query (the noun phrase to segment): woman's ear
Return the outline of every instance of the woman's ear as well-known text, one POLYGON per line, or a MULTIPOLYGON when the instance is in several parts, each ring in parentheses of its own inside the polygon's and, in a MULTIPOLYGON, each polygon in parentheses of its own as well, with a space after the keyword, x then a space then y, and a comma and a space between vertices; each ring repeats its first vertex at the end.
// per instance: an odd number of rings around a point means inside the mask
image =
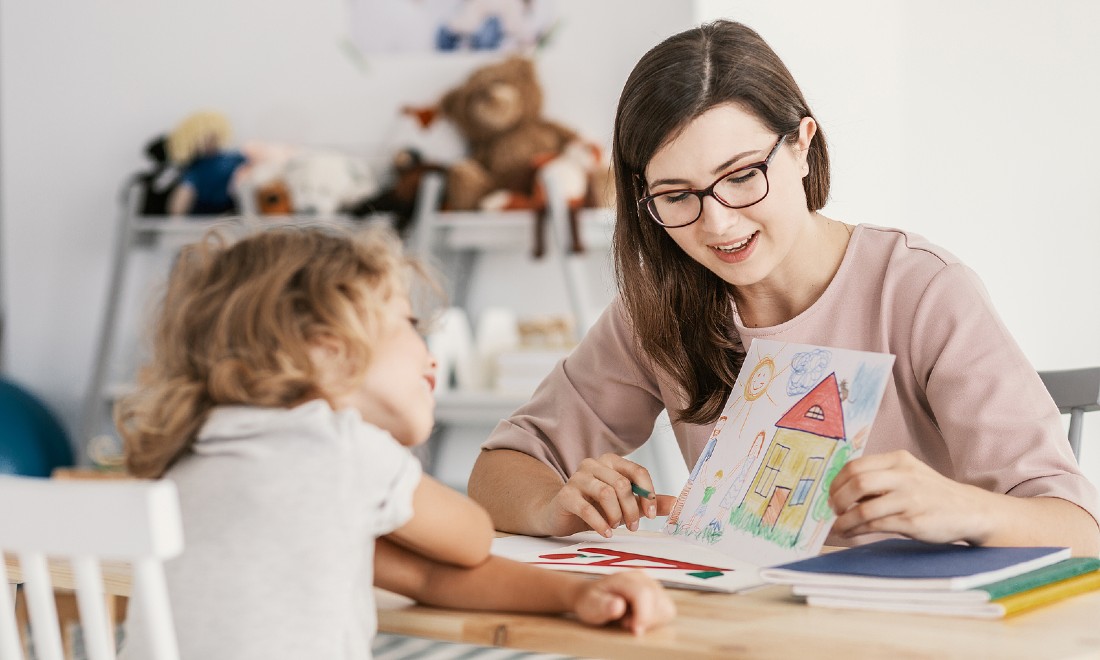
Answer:
POLYGON ((802 176, 804 177, 809 174, 809 166, 808 161, 809 149, 813 139, 817 131, 816 121, 811 117, 803 117, 800 122, 798 131, 797 148, 799 163, 802 176))

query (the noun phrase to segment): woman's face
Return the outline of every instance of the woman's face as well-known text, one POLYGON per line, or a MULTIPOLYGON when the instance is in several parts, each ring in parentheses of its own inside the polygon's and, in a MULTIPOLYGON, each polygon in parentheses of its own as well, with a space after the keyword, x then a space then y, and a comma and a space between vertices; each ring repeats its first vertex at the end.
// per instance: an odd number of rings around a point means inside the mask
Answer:
MULTIPOLYGON (((750 287, 780 274, 788 263, 793 247, 810 220, 801 179, 807 173, 806 154, 816 126, 809 118, 803 119, 795 146, 784 140, 767 168, 768 193, 761 201, 742 209, 731 209, 721 204, 712 196, 703 197, 701 217, 688 226, 666 229, 669 235, 685 253, 728 283, 738 287, 750 287)), ((729 171, 765 160, 779 138, 753 115, 731 103, 713 108, 691 121, 682 133, 660 148, 651 159, 645 171, 649 194, 688 188, 701 191, 729 171)))

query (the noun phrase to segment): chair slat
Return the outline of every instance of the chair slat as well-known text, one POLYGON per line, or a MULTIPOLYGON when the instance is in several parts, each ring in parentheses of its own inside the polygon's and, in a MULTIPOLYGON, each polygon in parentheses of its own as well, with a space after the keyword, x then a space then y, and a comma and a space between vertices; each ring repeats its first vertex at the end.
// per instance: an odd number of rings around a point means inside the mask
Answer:
POLYGON ((116 660, 113 624, 107 615, 101 571, 98 562, 91 556, 72 557, 71 562, 76 586, 81 625, 86 654, 89 660, 116 660))
POLYGON ((22 552, 19 557, 24 580, 23 587, 30 615, 32 635, 36 660, 64 660, 57 614, 48 567, 45 555, 40 553, 22 552))
MULTIPOLYGON (((0 660, 23 660, 22 650, 20 646, 20 637, 16 625, 16 619, 14 605, 17 585, 11 584, 10 589, 6 586, 0 589, 0 660)), ((4 553, 0 551, 0 559, 4 553)))
POLYGON ((161 563, 154 560, 141 560, 133 564, 133 589, 136 596, 131 602, 145 608, 143 614, 150 632, 154 660, 179 660, 178 648, 168 597, 166 578, 161 563), (163 607, 150 607, 154 603, 164 603, 163 607))

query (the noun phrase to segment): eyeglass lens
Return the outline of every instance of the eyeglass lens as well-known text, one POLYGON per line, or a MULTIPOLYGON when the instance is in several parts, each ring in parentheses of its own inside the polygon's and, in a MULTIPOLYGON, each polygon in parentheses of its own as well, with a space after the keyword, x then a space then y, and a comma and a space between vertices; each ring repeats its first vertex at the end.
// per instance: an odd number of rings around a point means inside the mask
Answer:
MULTIPOLYGON (((716 182, 711 189, 712 194, 725 206, 737 208, 749 206, 762 200, 768 192, 768 184, 764 173, 759 169, 753 167, 733 172, 716 182)), ((702 200, 707 191, 673 191, 655 196, 649 202, 650 211, 663 225, 672 226, 690 224, 698 218, 702 209, 702 200)))

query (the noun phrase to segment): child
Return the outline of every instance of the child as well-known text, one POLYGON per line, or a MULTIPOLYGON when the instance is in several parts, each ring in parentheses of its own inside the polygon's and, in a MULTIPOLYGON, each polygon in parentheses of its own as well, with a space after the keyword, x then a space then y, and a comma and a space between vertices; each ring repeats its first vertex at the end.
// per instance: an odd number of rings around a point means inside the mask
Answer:
MULTIPOLYGON (((674 617, 674 605, 658 585, 640 573, 622 573, 595 580, 539 569, 488 555, 493 529, 483 508, 425 475, 407 448, 425 441, 433 425, 435 362, 417 332, 409 301, 409 265, 391 234, 377 229, 354 237, 328 228, 272 228, 229 245, 215 234, 183 251, 171 276, 156 325, 152 358, 141 374, 137 393, 121 401, 116 411, 130 471, 139 477, 173 479, 180 491, 186 550, 166 568, 181 656, 187 658, 368 658, 376 623, 371 583, 443 607, 572 613, 593 626, 615 621, 637 634, 674 617)), ((124 649, 131 659, 145 657, 146 633, 134 606, 124 649)))

